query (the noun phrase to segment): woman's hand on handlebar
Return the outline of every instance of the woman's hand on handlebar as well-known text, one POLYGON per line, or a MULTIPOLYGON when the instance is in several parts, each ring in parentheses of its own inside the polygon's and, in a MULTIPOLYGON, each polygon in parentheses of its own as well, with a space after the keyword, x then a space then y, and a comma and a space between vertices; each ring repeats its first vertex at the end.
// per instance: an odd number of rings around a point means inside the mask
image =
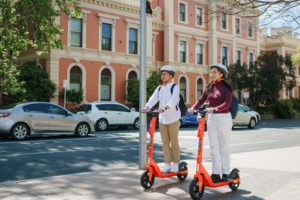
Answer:
POLYGON ((193 109, 195 108, 189 108, 188 111, 188 113, 193 114, 195 110, 193 109))

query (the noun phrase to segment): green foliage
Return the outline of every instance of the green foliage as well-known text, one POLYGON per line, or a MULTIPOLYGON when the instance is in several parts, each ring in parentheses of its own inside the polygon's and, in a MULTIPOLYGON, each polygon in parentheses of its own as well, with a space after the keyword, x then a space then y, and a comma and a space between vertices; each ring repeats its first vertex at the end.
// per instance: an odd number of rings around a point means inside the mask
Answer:
POLYGON ((271 115, 275 114, 274 111, 274 106, 270 105, 269 105, 262 107, 263 106, 258 106, 256 107, 256 111, 261 114, 271 114, 271 115))
POLYGON ((0 0, 0 77, 0 94, 7 96, 15 95, 24 92, 22 82, 18 82, 17 78, 19 74, 16 62, 22 52, 26 51, 29 47, 34 49, 38 55, 45 53, 50 53, 51 48, 62 48, 61 40, 57 36, 63 33, 59 25, 55 23, 56 18, 63 12, 69 15, 80 16, 79 0, 40 0, 36 1, 28 0, 21 0, 17 1, 7 0, 0 0))
POLYGON ((293 98, 288 100, 291 101, 293 108, 297 113, 300 113, 300 99, 293 98))
MULTIPOLYGON (((139 110, 139 80, 135 79, 129 79, 127 82, 127 93, 126 98, 129 102, 133 103, 133 107, 137 110, 139 110)), ((157 87, 162 84, 160 71, 152 71, 150 72, 150 76, 147 80, 147 99, 149 99, 157 87)))
POLYGON ((15 77, 19 83, 22 83, 23 90, 13 95, 9 95, 7 99, 8 103, 20 102, 25 100, 28 101, 43 101, 47 102, 52 98, 54 97, 54 94, 56 90, 56 86, 55 83, 48 78, 48 74, 37 66, 35 61, 31 61, 23 64, 22 66, 18 67, 19 74, 15 77))
POLYGON ((274 106, 274 111, 276 115, 278 118, 289 119, 293 118, 295 116, 296 112, 293 108, 293 105, 291 101, 287 100, 277 100, 274 106))
MULTIPOLYGON (((69 102, 75 104, 75 103, 80 104, 83 100, 83 89, 78 90, 72 89, 68 90, 66 90, 66 98, 67 102, 69 102)), ((64 90, 63 90, 60 95, 63 99, 64 97, 64 90)))

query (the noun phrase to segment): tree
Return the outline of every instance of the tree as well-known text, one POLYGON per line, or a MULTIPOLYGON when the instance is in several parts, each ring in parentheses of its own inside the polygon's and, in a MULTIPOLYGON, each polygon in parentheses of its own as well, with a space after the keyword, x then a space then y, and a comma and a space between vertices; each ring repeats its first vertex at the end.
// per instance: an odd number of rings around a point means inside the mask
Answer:
MULTIPOLYGON (((127 82, 127 91, 126 98, 129 102, 133 103, 133 105, 138 111, 139 107, 139 81, 136 79, 129 79, 127 82)), ((147 80, 147 99, 149 99, 157 87, 162 84, 160 71, 151 71, 150 74, 149 78, 147 80)))
POLYGON ((247 88, 250 94, 249 96, 250 104, 255 108, 260 104, 267 105, 274 104, 280 96, 279 92, 283 89, 284 86, 288 87, 292 86, 295 82, 295 76, 293 75, 293 71, 291 67, 291 61, 289 56, 284 59, 280 54, 279 56, 276 52, 271 54, 263 54, 259 56, 255 64, 249 67, 248 74, 248 79, 247 88), (288 67, 286 68, 290 68, 290 71, 286 71, 282 66, 284 65, 288 67))
POLYGON ((229 71, 227 79, 231 86, 233 90, 238 90, 236 91, 240 92, 245 88, 247 88, 248 78, 246 70, 247 68, 246 64, 241 65, 239 62, 228 67, 228 71, 229 71))
POLYGON ((19 74, 16 78, 19 83, 22 83, 23 90, 19 92, 14 95, 9 95, 7 101, 10 103, 14 103, 24 101, 24 100, 29 101, 43 101, 47 102, 52 98, 54 97, 54 94, 56 90, 56 86, 55 83, 48 78, 48 74, 37 66, 35 61, 31 61, 23 64, 22 66, 18 67, 19 74))
POLYGON ((63 33, 59 26, 55 23, 55 19, 63 12, 69 15, 80 16, 79 0, 38 0, 40 1, 24 0, 13 1, 11 0, 0 0, 0 78, 0 104, 1 102, 1 95, 9 96, 22 92, 22 84, 16 78, 19 73, 17 67, 17 60, 21 54, 29 49, 35 50, 38 55, 45 53, 50 53, 51 48, 62 48, 61 41, 58 36, 63 33))
POLYGON ((281 33, 284 34, 299 29, 300 25, 300 13, 296 11, 300 6, 300 0, 271 0, 273 1, 267 0, 234 0, 228 1, 225 5, 223 0, 216 0, 218 7, 216 10, 208 10, 212 13, 219 12, 224 12, 231 15, 235 15, 238 14, 243 17, 248 18, 259 18, 259 25, 262 27, 266 26, 275 21, 282 26, 289 26, 294 28, 292 29, 286 29, 281 33))

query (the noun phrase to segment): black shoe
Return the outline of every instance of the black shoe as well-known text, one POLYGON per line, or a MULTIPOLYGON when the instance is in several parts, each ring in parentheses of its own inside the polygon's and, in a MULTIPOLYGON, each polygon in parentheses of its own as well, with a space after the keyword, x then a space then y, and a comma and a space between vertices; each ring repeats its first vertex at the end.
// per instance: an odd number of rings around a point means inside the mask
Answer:
POLYGON ((229 178, 228 174, 222 174, 222 182, 227 182, 228 180, 228 176, 229 178))
POLYGON ((213 182, 213 183, 217 183, 221 181, 220 177, 221 176, 217 174, 213 174, 212 173, 211 178, 213 182))

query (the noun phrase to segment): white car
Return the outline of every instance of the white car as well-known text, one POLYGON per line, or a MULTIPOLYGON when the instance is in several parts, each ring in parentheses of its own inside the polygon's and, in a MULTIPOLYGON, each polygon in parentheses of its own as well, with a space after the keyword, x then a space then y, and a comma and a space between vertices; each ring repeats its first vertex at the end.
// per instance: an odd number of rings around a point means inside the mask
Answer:
POLYGON ((129 109, 128 107, 116 102, 103 101, 99 102, 95 102, 82 104, 79 108, 77 114, 85 115, 89 117, 93 123, 95 127, 96 130, 102 131, 106 130, 109 126, 118 126, 122 128, 128 126, 132 126, 136 129, 140 128, 139 127, 139 112, 136 112, 134 108, 129 109))
MULTIPOLYGON (((256 125, 258 125, 261 119, 260 115, 258 112, 254 111, 245 105, 238 104, 238 112, 236 117, 233 121, 233 126, 247 126, 252 129, 255 128, 256 125)), ((208 108, 210 104, 206 103, 202 106, 208 108)), ((201 116, 199 115, 198 114, 197 120, 200 121, 201 116)), ((207 120, 207 115, 206 118, 207 120)))

